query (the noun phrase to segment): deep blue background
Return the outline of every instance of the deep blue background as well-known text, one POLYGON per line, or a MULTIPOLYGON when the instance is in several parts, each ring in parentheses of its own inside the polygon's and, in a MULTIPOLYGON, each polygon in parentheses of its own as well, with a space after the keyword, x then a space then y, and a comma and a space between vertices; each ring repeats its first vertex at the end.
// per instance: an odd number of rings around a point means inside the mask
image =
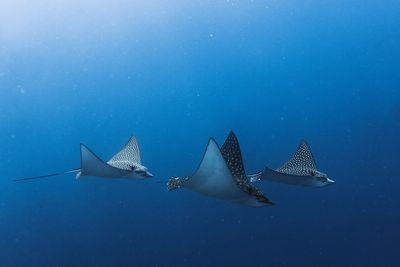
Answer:
POLYGON ((252 266, 399 266, 400 218, 399 164, 400 132, 400 1, 161 1, 140 2, 116 1, 107 3, 48 1, 38 5, 18 0, 19 4, 1 3, 0 34, 0 252, 0 266, 190 266, 221 265, 252 266), (241 143, 246 169, 250 173, 266 166, 277 167, 290 157, 302 137, 310 143, 320 168, 337 182, 328 188, 302 188, 265 182, 258 184, 277 206, 259 209, 245 207, 207 198, 185 190, 167 192, 163 181, 173 175, 189 175, 197 167, 209 137, 214 136, 221 145, 230 129, 235 130, 241 143), (84 142, 106 160, 127 141, 131 134, 136 135, 141 146, 143 162, 156 176, 153 180, 134 181, 87 178, 77 181, 70 175, 32 182, 15 183, 11 179, 74 168, 79 165, 79 143, 84 142))

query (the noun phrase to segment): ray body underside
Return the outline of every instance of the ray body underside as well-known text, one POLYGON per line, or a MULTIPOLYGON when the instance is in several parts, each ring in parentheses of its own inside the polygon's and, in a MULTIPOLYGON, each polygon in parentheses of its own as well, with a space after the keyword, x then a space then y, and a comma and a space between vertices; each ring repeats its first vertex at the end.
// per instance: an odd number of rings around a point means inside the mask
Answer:
POLYGON ((81 145, 81 171, 80 176, 88 176, 107 177, 114 178, 128 176, 131 172, 127 170, 117 168, 110 165, 105 162, 95 155, 90 149, 83 145, 81 145))

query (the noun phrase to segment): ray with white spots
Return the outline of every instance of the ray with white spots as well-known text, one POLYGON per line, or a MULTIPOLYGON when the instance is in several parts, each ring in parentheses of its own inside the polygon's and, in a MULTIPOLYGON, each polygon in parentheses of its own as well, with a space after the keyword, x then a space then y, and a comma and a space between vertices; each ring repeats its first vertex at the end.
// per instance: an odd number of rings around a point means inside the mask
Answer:
POLYGON ((81 167, 63 172, 40 176, 17 179, 15 181, 33 180, 35 179, 44 178, 66 174, 72 173, 76 173, 76 178, 78 179, 85 176, 91 176, 109 178, 143 179, 148 178, 153 176, 143 164, 142 166, 139 146, 135 137, 131 137, 126 145, 108 161, 106 162, 101 159, 93 152, 89 148, 82 143, 80 146, 81 167))
POLYGON ((210 138, 200 165, 193 175, 186 177, 172 177, 168 182, 167 186, 169 191, 181 188, 185 188, 207 196, 255 207, 260 207, 273 204, 263 193, 254 186, 248 183, 244 170, 242 158, 238 141, 234 133, 231 132, 221 150, 214 139, 210 138))
POLYGON ((317 165, 313 155, 309 146, 305 141, 301 141, 300 145, 295 153, 289 161, 279 168, 275 170, 266 167, 264 171, 253 174, 248 176, 248 179, 252 182, 263 180, 265 180, 289 184, 316 187, 323 187, 329 185, 334 184, 334 181, 328 178, 326 174, 321 172, 317 169, 317 165))

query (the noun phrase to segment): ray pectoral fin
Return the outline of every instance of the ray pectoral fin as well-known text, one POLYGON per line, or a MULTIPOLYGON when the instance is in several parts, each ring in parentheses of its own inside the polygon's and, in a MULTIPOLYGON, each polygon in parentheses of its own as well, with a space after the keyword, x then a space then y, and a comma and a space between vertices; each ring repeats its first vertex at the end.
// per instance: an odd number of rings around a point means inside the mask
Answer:
POLYGON ((81 176, 87 176, 110 177, 123 177, 129 175, 131 172, 127 170, 121 169, 111 166, 102 160, 96 155, 87 147, 82 143, 80 147, 81 153, 81 176))
POLYGON ((179 186, 185 187, 205 195, 238 203, 255 207, 259 207, 267 205, 266 203, 260 200, 264 195, 254 187, 248 186, 245 180, 238 180, 233 176, 224 159, 218 146, 214 140, 210 139, 206 149, 206 151, 199 167, 193 176, 182 182, 179 186))
POLYGON ((240 196, 243 196, 243 194, 232 177, 230 172, 222 156, 219 148, 214 139, 210 139, 199 167, 195 173, 188 180, 184 182, 184 186, 200 193, 221 198, 232 198, 240 196))
POLYGON ((118 168, 118 163, 123 163, 131 165, 138 164, 142 165, 141 164, 141 158, 139 146, 137 141, 135 137, 133 135, 129 140, 127 144, 116 154, 107 162, 113 166, 117 166, 118 168))
POLYGON ((242 181, 246 179, 246 178, 243 161, 240 146, 237 138, 234 132, 232 130, 229 134, 220 151, 231 173, 237 180, 242 181))
POLYGON ((310 176, 310 171, 317 171, 316 162, 309 146, 305 141, 301 141, 298 148, 290 160, 281 167, 276 170, 278 172, 293 175, 306 176, 310 176))

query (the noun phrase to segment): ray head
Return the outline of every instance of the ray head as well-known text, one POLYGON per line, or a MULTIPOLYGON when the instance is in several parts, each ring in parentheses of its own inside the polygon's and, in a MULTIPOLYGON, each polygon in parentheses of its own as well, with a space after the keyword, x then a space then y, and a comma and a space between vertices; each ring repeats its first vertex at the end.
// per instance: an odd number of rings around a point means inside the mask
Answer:
POLYGON ((148 178, 152 178, 154 175, 148 171, 148 168, 142 165, 138 165, 140 164, 136 165, 133 171, 142 178, 144 179, 148 178))
POLYGON ((336 182, 335 181, 330 179, 325 173, 318 171, 312 170, 310 173, 310 174, 314 179, 314 185, 318 187, 323 187, 327 186, 332 185, 336 182))

